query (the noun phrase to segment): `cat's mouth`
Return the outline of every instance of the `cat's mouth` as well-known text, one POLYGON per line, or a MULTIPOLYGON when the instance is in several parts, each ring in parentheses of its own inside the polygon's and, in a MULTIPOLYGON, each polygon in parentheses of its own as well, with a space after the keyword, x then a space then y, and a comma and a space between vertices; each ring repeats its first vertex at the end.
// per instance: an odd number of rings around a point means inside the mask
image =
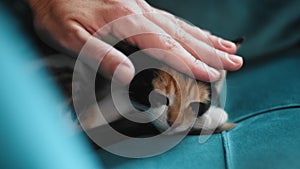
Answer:
POLYGON ((176 124, 172 123, 168 120, 167 111, 167 106, 161 106, 163 107, 153 109, 148 113, 159 112, 160 112, 160 116, 152 123, 158 128, 161 129, 163 133, 170 134, 174 134, 189 131, 189 134, 208 134, 219 133, 223 131, 228 130, 232 128, 237 124, 234 123, 229 123, 227 122, 228 116, 226 112, 222 109, 214 106, 211 106, 203 115, 198 117, 194 116, 183 116, 179 118, 183 118, 179 124, 176 124))
POLYGON ((199 134, 203 135, 220 133, 224 131, 225 131, 229 130, 233 128, 237 125, 236 123, 232 123, 227 121, 228 116, 226 112, 223 109, 216 107, 213 106, 211 110, 206 114, 202 117, 197 119, 195 123, 191 129, 189 133, 190 134, 199 134))

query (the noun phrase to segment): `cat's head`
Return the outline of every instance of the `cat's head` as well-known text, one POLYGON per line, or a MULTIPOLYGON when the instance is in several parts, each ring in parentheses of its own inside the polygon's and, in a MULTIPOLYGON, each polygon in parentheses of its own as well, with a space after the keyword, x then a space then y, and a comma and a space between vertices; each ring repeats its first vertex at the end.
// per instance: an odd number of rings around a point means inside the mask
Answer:
POLYGON ((227 114, 223 109, 211 105, 212 99, 212 89, 211 83, 208 83, 197 81, 170 68, 165 67, 161 70, 153 69, 144 70, 135 77, 129 88, 130 93, 129 96, 134 106, 138 109, 149 113, 149 116, 158 115, 158 118, 153 122, 160 130, 168 130, 172 133, 185 131, 189 129, 192 131, 211 131, 218 128, 222 128, 227 120, 227 114))

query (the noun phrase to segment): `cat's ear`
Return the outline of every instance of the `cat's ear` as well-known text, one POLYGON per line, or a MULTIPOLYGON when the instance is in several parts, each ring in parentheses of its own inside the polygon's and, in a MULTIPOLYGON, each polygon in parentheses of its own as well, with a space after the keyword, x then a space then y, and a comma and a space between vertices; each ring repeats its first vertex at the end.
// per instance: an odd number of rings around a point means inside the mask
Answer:
POLYGON ((154 90, 152 83, 153 79, 157 76, 157 69, 145 69, 137 74, 133 79, 129 85, 129 97, 132 104, 135 108, 141 111, 145 111, 151 107, 151 105, 149 101, 149 97, 150 93, 154 90))
POLYGON ((242 37, 240 37, 232 41, 232 42, 236 44, 237 48, 239 48, 242 43, 243 43, 245 39, 242 35, 242 37))

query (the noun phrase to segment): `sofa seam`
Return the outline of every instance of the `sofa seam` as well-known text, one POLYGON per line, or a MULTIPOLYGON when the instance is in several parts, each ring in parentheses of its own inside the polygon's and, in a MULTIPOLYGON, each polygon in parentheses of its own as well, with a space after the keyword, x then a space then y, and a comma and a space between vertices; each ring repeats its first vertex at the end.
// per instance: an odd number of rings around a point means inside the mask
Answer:
MULTIPOLYGON (((233 165, 232 164, 231 148, 229 138, 229 132, 227 131, 223 131, 221 134, 222 146, 223 144, 224 157, 225 169, 231 169, 233 165)), ((271 111, 282 110, 287 109, 300 108, 300 105, 298 104, 291 104, 293 105, 285 106, 281 106, 275 107, 271 109, 267 109, 259 111, 251 115, 247 116, 241 118, 234 122, 238 123, 242 121, 244 121, 252 118, 263 114, 273 112, 271 111)))
POLYGON ((234 120, 235 123, 240 123, 238 122, 244 121, 253 117, 258 116, 262 114, 269 113, 273 111, 282 110, 292 108, 300 108, 300 104, 292 104, 290 105, 282 106, 278 106, 271 108, 265 109, 258 111, 257 111, 250 115, 246 115, 242 116, 241 117, 234 120))
POLYGON ((228 139, 228 133, 225 131, 221 133, 222 143, 223 143, 224 157, 225 165, 225 169, 230 169, 231 167, 231 158, 230 147, 228 139))

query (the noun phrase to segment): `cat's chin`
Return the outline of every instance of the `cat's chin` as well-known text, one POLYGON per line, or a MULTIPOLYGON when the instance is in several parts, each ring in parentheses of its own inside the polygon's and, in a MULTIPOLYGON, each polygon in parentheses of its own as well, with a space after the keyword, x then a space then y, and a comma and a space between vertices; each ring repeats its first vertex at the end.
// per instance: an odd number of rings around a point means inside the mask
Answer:
POLYGON ((195 123, 193 126, 194 129, 211 130, 213 130, 224 125, 227 121, 228 119, 228 115, 225 111, 224 109, 218 107, 212 106, 211 106, 206 113, 196 119, 195 123))
POLYGON ((186 119, 184 123, 178 126, 170 126, 167 122, 167 117, 162 117, 164 118, 159 119, 159 124, 158 121, 153 123, 159 128, 164 130, 161 131, 168 135, 182 133, 189 131, 189 134, 208 134, 219 133, 223 131, 228 130, 232 128, 237 124, 233 123, 229 123, 227 122, 228 116, 224 109, 218 107, 212 106, 211 106, 206 113, 205 113, 201 116, 197 118, 195 117, 190 119, 186 119))

